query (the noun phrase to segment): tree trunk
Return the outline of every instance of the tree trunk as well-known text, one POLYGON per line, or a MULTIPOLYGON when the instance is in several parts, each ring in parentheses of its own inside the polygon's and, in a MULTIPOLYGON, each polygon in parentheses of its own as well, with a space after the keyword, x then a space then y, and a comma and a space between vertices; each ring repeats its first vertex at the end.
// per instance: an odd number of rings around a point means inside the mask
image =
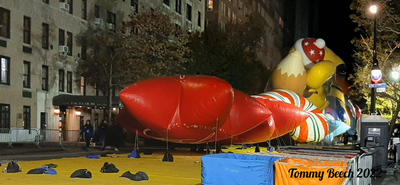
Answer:
POLYGON ((392 137, 395 127, 395 126, 397 119, 400 109, 400 108, 399 104, 396 104, 396 108, 392 117, 391 122, 390 120, 390 125, 389 134, 388 143, 390 142, 390 138, 392 137))
POLYGON ((108 93, 108 124, 111 125, 113 124, 111 119, 112 117, 112 88, 113 90, 112 85, 112 63, 110 63, 109 80, 108 88, 109 86, 108 93))

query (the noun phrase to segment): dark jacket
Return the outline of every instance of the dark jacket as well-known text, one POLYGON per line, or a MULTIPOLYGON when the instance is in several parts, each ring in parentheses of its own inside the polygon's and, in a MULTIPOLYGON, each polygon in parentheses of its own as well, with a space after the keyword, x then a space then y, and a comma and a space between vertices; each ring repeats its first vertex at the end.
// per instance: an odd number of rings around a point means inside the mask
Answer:
POLYGON ((83 135, 88 138, 92 138, 93 136, 93 127, 90 125, 84 125, 83 130, 82 128, 81 134, 85 134, 83 135))
POLYGON ((97 136, 101 138, 107 137, 106 136, 108 128, 107 124, 100 124, 96 132, 97 132, 97 136))

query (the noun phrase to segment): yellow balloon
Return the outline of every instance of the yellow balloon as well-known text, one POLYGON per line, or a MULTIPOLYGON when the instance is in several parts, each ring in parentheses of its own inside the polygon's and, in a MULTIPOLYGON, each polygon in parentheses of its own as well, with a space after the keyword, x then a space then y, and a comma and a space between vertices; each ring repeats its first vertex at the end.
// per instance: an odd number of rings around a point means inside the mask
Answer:
POLYGON ((336 67, 333 62, 329 61, 322 61, 318 63, 308 71, 307 80, 307 86, 311 89, 318 89, 334 75, 336 70, 336 67))

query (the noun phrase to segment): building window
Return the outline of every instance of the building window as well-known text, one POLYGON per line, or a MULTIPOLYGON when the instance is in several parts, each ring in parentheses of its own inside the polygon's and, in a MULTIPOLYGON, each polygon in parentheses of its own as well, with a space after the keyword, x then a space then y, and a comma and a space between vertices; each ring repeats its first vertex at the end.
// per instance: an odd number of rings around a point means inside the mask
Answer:
POLYGON ((191 21, 192 19, 192 6, 188 4, 187 5, 187 12, 186 16, 187 20, 191 21))
POLYGON ((0 78, 0 84, 4 84, 9 85, 10 83, 10 58, 8 57, 0 56, 0 71, 1 69, 0 78))
POLYGON ((46 90, 47 92, 48 88, 48 84, 49 76, 48 66, 44 65, 42 65, 42 75, 41 73, 42 79, 41 81, 42 85, 42 90, 46 90))
POLYGON ((226 9, 228 10, 228 20, 231 21, 231 12, 230 8, 226 9))
POLYGON ((7 133, 9 131, 7 130, 2 130, 5 129, 9 129, 10 127, 10 105, 8 104, 0 104, 0 133, 5 132, 3 133, 7 133))
POLYGON ((31 18, 26 16, 24 16, 23 19, 24 19, 23 28, 23 42, 26 44, 30 44, 31 40, 31 18))
POLYGON ((67 74, 67 91, 68 93, 72 93, 72 72, 68 71, 67 74))
POLYGON ((170 1, 168 0, 163 0, 163 3, 168 6, 170 5, 170 1))
POLYGON ((95 5, 94 8, 94 14, 95 18, 100 18, 100 9, 98 5, 95 5))
POLYGON ((29 106, 23 106, 23 125, 24 129, 31 129, 31 107, 29 106))
POLYGON ((134 12, 138 13, 138 6, 139 8, 138 4, 138 0, 131 0, 131 8, 133 11, 134 12))
POLYGON ((64 70, 60 69, 59 72, 59 91, 64 92, 64 70))
POLYGON ((30 71, 31 65, 30 67, 30 62, 26 61, 24 61, 23 64, 24 64, 23 67, 23 87, 26 88, 30 88, 30 87, 31 82, 30 84, 31 79, 30 81, 31 76, 30 71))
POLYGON ((111 30, 115 31, 116 21, 116 14, 113 13, 108 11, 107 14, 107 19, 108 25, 107 25, 109 30, 111 30))
POLYGON ((10 11, 6 9, 0 7, 0 36, 8 38, 10 38, 10 11))
POLYGON ((87 0, 82 0, 81 9, 81 15, 82 19, 86 20, 87 18, 87 0))
POLYGON ((82 95, 86 95, 86 81, 84 77, 81 77, 81 93, 82 95))
POLYGON ((49 4, 49 0, 43 0, 44 3, 49 4))
POLYGON ((82 60, 86 60, 87 54, 87 50, 86 41, 87 40, 83 39, 81 45, 81 58, 82 60))
POLYGON ((46 120, 47 115, 46 117, 46 112, 41 112, 40 117, 40 126, 41 124, 40 128, 42 129, 46 129, 47 125, 46 121, 47 119, 46 120))
POLYGON ((214 0, 208 0, 208 5, 207 6, 209 11, 212 11, 213 9, 213 4, 214 0))
POLYGON ((225 32, 225 23, 223 22, 221 22, 221 31, 225 32))
POLYGON ((45 23, 42 23, 42 48, 45 49, 49 49, 49 25, 45 23))
POLYGON ((181 0, 176 0, 175 4, 176 2, 175 6, 176 4, 175 8, 176 12, 180 14, 181 14, 181 0))
POLYGON ((243 2, 239 0, 239 9, 243 9, 243 2))
POLYGON ((73 36, 71 32, 67 32, 67 39, 68 53, 66 53, 70 56, 72 56, 72 52, 73 46, 72 41, 73 43, 73 36))
POLYGON ((72 14, 73 14, 73 0, 67 0, 67 2, 69 5, 69 13, 72 14))
POLYGON ((224 16, 228 15, 226 13, 226 4, 222 2, 221 3, 221 11, 223 16, 224 16))
POLYGON ((198 26, 201 27, 201 12, 199 10, 198 15, 198 26))
POLYGON ((59 45, 61 46, 65 45, 65 31, 61 29, 59 29, 59 45))

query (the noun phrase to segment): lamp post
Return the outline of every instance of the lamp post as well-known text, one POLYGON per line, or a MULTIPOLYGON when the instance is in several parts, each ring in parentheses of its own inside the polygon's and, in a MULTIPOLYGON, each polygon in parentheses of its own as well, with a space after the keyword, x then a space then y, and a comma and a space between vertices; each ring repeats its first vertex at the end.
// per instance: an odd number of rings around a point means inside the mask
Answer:
POLYGON ((377 58, 376 46, 377 34, 377 18, 378 6, 375 4, 370 6, 369 10, 373 15, 374 13, 374 36, 373 55, 373 66, 371 72, 371 81, 375 83, 375 85, 372 89, 371 87, 371 111, 370 109, 371 115, 376 115, 376 109, 375 111, 376 103, 376 90, 377 86, 376 86, 382 79, 382 73, 379 67, 379 64, 377 58))

